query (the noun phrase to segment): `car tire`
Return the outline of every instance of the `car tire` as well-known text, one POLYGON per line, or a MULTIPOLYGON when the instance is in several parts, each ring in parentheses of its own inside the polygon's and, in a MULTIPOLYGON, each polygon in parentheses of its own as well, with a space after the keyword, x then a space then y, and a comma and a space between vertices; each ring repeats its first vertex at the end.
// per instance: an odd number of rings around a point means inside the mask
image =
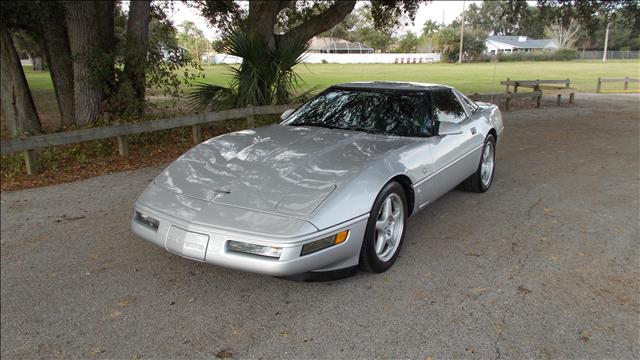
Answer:
POLYGON ((362 270, 370 272, 380 273, 386 271, 393 265, 397 258, 401 248, 406 229, 406 222, 408 213, 406 195, 403 188, 399 183, 392 181, 385 185, 374 202, 367 225, 365 235, 361 249, 359 265, 362 270))
POLYGON ((496 145, 494 136, 490 133, 485 140, 482 153, 478 167, 475 173, 465 180, 462 184, 463 189, 471 192, 482 193, 486 191, 491 187, 495 174, 495 153, 496 145))

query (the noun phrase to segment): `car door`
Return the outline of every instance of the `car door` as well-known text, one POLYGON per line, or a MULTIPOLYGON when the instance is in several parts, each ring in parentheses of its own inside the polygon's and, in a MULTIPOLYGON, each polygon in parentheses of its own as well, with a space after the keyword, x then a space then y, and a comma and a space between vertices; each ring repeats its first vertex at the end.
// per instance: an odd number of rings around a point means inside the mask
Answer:
POLYGON ((478 165, 483 144, 481 135, 474 125, 473 117, 461 103, 452 89, 438 89, 431 92, 432 119, 437 122, 449 122, 459 125, 462 131, 460 134, 440 136, 438 135, 427 138, 431 150, 432 160, 432 172, 419 185, 418 193, 420 194, 420 207, 424 207, 443 195, 463 181, 475 171, 478 165))

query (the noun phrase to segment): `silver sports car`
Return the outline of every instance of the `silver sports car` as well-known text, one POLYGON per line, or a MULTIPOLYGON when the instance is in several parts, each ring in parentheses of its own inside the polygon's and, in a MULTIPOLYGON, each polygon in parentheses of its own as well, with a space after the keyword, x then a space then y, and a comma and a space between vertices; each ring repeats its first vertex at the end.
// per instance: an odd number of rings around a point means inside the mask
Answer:
POLYGON ((303 280, 317 280, 337 278, 353 274, 357 268, 381 273, 393 265, 401 248, 408 218, 415 214, 458 185, 469 191, 484 192, 491 186, 495 172, 495 151, 503 130, 502 115, 496 106, 472 101, 451 87, 433 84, 394 82, 359 82, 332 86, 296 109, 285 111, 279 124, 222 135, 199 144, 176 160, 155 179, 137 200, 131 225, 137 235, 171 252, 190 259, 235 269, 303 280))

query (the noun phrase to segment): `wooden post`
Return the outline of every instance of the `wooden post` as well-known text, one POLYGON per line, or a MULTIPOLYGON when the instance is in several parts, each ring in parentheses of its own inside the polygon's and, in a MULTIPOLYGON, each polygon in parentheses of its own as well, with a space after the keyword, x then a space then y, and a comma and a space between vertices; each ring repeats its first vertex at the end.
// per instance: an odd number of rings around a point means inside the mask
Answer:
POLYGON ((118 150, 120 156, 128 157, 128 140, 127 136, 123 135, 124 136, 117 136, 118 150))
POLYGON ((628 75, 626 78, 625 76, 624 89, 624 90, 628 90, 629 79, 628 75))
MULTIPOLYGON (((251 116, 247 116, 246 120, 246 124, 247 128, 252 129, 250 128, 255 128, 255 119, 253 115, 249 115, 251 116)), ((249 105, 247 106, 249 107, 253 110, 253 106, 249 105)), ((254 111, 252 111, 253 114, 254 111)))
POLYGON ((514 91, 512 92, 517 93, 519 83, 518 85, 518 82, 515 82, 514 87, 514 91))
POLYGON ((557 96, 557 106, 560 106, 561 104, 561 96, 563 95, 559 94, 557 96))
POLYGON ((510 79, 511 78, 507 77, 506 82, 506 91, 508 94, 510 87, 509 83, 510 79))
POLYGON ((28 175, 36 175, 39 171, 39 166, 35 150, 27 150, 23 152, 26 168, 28 175))
POLYGON ((575 93, 570 93, 569 99, 569 103, 572 104, 574 103, 575 93))
POLYGON ((510 97, 509 96, 506 100, 506 104, 505 109, 507 112, 510 108, 510 106, 512 98, 510 97))
POLYGON ((194 125, 192 125, 192 137, 194 145, 198 145, 202 140, 201 141, 202 136, 201 131, 201 126, 198 124, 194 125))
POLYGON ((540 108, 541 104, 541 102, 542 96, 540 95, 539 94, 536 98, 536 108, 540 108))
POLYGON ((596 92, 599 93, 601 92, 601 79, 602 78, 598 77, 597 84, 596 92))
POLYGON ((566 86, 564 87, 569 88, 570 86, 570 80, 568 77, 566 80, 566 86))

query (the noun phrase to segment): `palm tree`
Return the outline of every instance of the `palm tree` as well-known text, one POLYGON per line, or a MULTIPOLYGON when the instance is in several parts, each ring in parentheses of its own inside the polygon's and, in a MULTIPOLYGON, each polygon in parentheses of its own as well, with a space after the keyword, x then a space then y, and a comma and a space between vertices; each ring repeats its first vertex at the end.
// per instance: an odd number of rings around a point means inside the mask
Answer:
POLYGON ((305 99, 313 89, 307 91, 295 98, 293 93, 300 88, 303 82, 298 74, 294 71, 294 67, 302 62, 304 58, 304 54, 308 49, 310 43, 303 41, 291 41, 280 44, 273 50, 261 41, 242 24, 232 26, 224 38, 222 46, 225 53, 243 58, 241 66, 228 66, 228 70, 232 72, 232 80, 227 87, 202 83, 198 84, 188 97, 193 108, 197 110, 231 108, 252 105, 284 104, 299 100, 305 99))
POLYGON ((431 20, 427 20, 424 24, 422 30, 422 35, 428 38, 430 38, 434 35, 439 31, 441 26, 436 22, 431 20))

